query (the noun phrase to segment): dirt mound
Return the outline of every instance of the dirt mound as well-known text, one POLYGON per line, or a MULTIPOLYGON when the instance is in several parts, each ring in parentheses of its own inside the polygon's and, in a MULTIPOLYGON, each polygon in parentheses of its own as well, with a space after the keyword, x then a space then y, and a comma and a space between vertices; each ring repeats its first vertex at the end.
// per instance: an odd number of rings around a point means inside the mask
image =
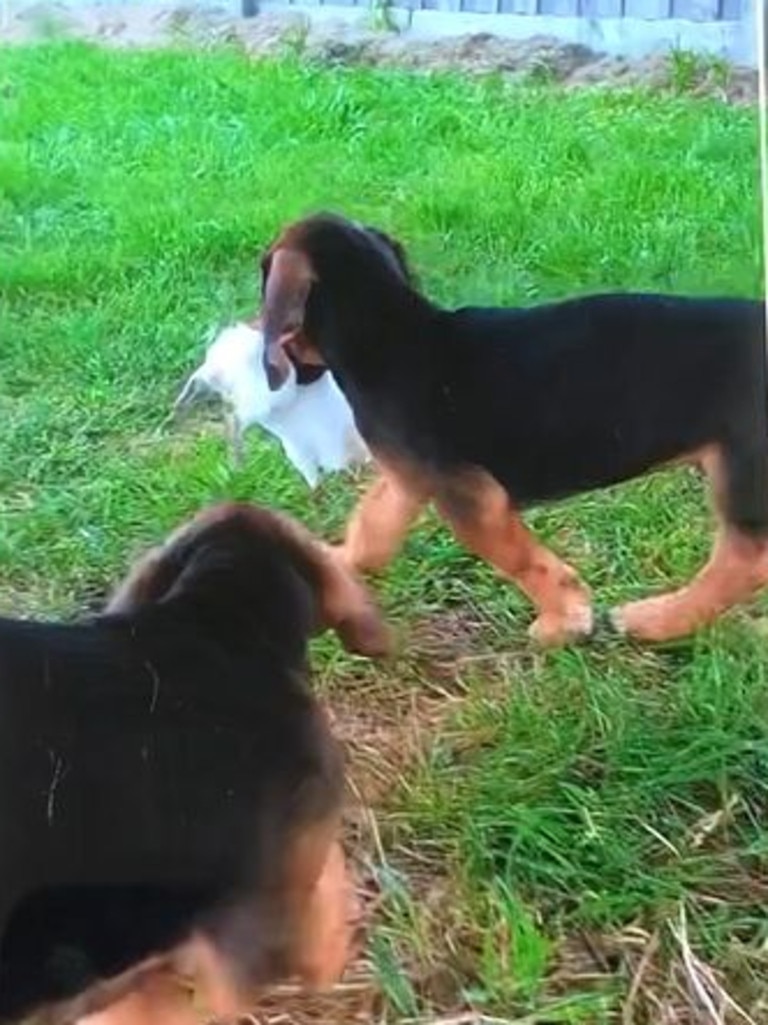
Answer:
POLYGON ((757 70, 729 66, 721 60, 685 54, 667 56, 659 54, 635 60, 599 54, 582 45, 561 42, 543 35, 516 42, 484 32, 434 40, 382 28, 377 30, 362 22, 357 26, 341 21, 314 22, 298 11, 262 14, 250 19, 235 17, 224 8, 169 5, 116 4, 70 8, 63 4, 41 2, 7 14, 0 28, 0 42, 27 42, 63 35, 118 46, 161 46, 184 44, 204 47, 223 43, 238 44, 256 58, 290 53, 322 64, 402 67, 422 71, 456 71, 472 75, 496 73, 509 78, 558 83, 573 88, 599 85, 619 87, 642 86, 718 97, 731 102, 754 102, 758 94, 757 70))

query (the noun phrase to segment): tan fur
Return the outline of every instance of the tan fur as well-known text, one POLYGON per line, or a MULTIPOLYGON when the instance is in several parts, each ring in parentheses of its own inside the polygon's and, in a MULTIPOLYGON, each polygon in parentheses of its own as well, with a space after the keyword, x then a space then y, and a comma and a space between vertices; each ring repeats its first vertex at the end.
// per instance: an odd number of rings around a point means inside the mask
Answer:
POLYGON ((158 972, 142 980, 135 989, 105 1010, 95 1012, 79 1019, 79 1025, 200 1025, 200 1018, 196 1013, 188 994, 169 973, 158 972))
POLYGON ((358 572, 377 572, 383 570, 397 554, 410 528, 424 508, 429 498, 429 487, 424 483, 418 485, 413 477, 408 477, 380 464, 379 475, 356 506, 348 523, 344 542, 338 550, 344 565, 358 572))
POLYGON ((533 603, 539 615, 529 630, 531 635, 541 645, 558 645, 589 635, 593 622, 590 594, 573 569, 536 540, 528 530, 503 489, 489 475, 478 472, 468 474, 449 483, 438 493, 436 504, 441 514, 451 526, 457 538, 469 549, 514 581, 533 603))
POLYGON ((311 851, 304 844, 300 860, 296 865, 301 871, 294 879, 292 893, 297 909, 297 918, 300 923, 292 953, 292 962, 296 973, 306 988, 321 990, 331 986, 340 978, 349 959, 352 937, 352 923, 356 915, 354 889, 341 845, 335 837, 330 834, 324 838, 316 835, 315 840, 320 840, 311 851))
POLYGON ((717 446, 708 446, 677 462, 698 464, 709 478, 715 511, 720 524, 713 549, 708 562, 686 586, 667 593, 626 604, 614 610, 611 614, 614 625, 620 632, 640 641, 663 642, 686 636, 713 621, 731 607, 749 601, 757 592, 768 584, 768 539, 748 536, 727 525, 722 514, 722 507, 725 497, 723 460, 717 446))
POLYGON ((732 528, 721 530, 709 561, 687 586, 671 592, 627 604, 612 612, 613 623, 619 631, 640 641, 661 642, 683 637, 708 624, 734 605, 748 601, 762 588, 768 585, 768 539, 754 539, 739 533, 732 528))
MULTIPOLYGON (((536 641, 547 646, 563 644, 589 634, 594 624, 590 593, 575 571, 534 538, 500 486, 488 474, 471 472, 444 480, 419 480, 416 472, 381 464, 380 474, 352 512, 339 553, 344 564, 353 570, 375 572, 383 570, 398 552, 410 527, 431 498, 462 544, 514 581, 533 602, 539 615, 529 631, 536 641)), ((709 562, 687 586, 666 594, 631 603, 611 612, 613 623, 620 632, 642 641, 658 642, 685 636, 709 623, 730 608, 747 601, 768 584, 768 540, 750 537, 726 526, 723 522, 709 562)), ((716 447, 708 446, 673 462, 699 466, 709 477, 716 513, 723 500, 723 462, 716 447)))
POLYGON ((537 541, 527 529, 502 488, 487 474, 471 472, 445 480, 418 480, 416 473, 381 464, 381 474, 358 504, 350 519, 340 555, 346 565, 358 571, 379 571, 385 568, 398 551, 409 528, 430 499, 464 545, 514 581, 532 601, 538 612, 538 618, 531 628, 531 635, 542 645, 560 644, 589 634, 592 628, 592 613, 589 591, 579 580, 575 571, 537 541))

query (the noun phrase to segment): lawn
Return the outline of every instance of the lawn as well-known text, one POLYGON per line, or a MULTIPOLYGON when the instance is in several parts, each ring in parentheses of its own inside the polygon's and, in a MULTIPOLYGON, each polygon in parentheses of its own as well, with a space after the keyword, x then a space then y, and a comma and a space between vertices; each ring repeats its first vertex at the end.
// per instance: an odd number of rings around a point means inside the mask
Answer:
MULTIPOLYGON (((710 100, 608 91, 561 92, 553 86, 302 66, 294 60, 255 64, 238 52, 103 52, 73 43, 0 51, 0 610, 19 615, 70 615, 91 603, 140 550, 202 504, 226 496, 252 498, 291 510, 328 537, 337 537, 355 496, 352 482, 336 478, 311 495, 269 442, 252 436, 243 468, 231 468, 219 422, 200 416, 172 429, 163 421, 207 330, 255 308, 257 254, 283 221, 316 207, 332 207, 390 230, 406 243, 428 293, 447 303, 524 303, 599 289, 622 288, 757 296, 761 283, 756 112, 710 100)), ((403 640, 394 663, 378 667, 343 655, 330 639, 316 644, 317 679, 351 751, 350 846, 378 896, 367 952, 323 1020, 473 1020, 469 1011, 519 1023, 711 1023, 740 1020, 736 1012, 714 1015, 724 987, 756 1023, 768 1021, 768 603, 734 613, 690 642, 655 651, 609 642, 546 655, 534 652, 525 634, 531 612, 518 593, 460 550, 434 520, 427 519, 377 588, 403 640)), ((535 530, 582 571, 603 606, 679 583, 706 558, 711 523, 699 478, 682 470, 530 514, 535 530)))

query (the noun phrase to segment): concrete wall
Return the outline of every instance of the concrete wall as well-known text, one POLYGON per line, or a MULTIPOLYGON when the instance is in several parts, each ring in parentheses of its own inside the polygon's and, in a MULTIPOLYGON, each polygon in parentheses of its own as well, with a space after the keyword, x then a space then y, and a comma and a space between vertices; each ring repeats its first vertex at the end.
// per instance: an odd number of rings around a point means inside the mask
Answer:
MULTIPOLYGON (((469 33, 487 32, 507 38, 524 39, 537 35, 552 35, 566 42, 582 43, 599 52, 636 58, 655 51, 678 48, 721 56, 737 63, 753 66, 757 65, 756 6, 767 0, 387 0, 383 0, 400 26, 411 34, 432 38, 469 33)), ((371 0, 296 0, 252 0, 261 11, 303 11, 313 20, 337 19, 354 23, 371 7, 371 0)))

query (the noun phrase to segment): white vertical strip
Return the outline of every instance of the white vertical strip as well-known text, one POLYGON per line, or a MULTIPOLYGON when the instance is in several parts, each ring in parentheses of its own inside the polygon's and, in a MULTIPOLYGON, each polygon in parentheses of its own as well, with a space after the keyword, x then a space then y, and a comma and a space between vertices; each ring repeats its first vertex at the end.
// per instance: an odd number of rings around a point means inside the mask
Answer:
MULTIPOLYGON (((766 24, 768 20, 768 0, 757 0, 754 5, 754 15, 756 19, 757 51, 759 86, 759 97, 758 101, 759 115, 761 200, 763 235, 763 259, 765 279, 766 327, 768 332, 768 69, 766 65, 768 58, 768 28, 766 24)), ((768 359, 768 350, 765 357, 768 359)))

